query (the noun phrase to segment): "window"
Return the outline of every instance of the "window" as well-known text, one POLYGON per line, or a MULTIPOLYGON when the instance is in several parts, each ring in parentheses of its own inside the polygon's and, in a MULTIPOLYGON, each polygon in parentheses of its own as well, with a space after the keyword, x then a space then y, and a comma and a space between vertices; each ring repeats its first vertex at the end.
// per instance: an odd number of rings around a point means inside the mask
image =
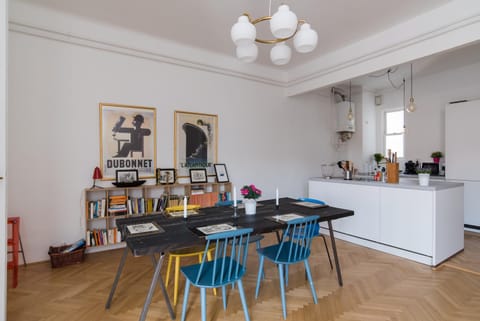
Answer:
POLYGON ((401 110, 389 111, 385 111, 385 148, 384 155, 387 155, 389 149, 393 152, 391 153, 397 152, 397 158, 404 158, 404 112, 402 108, 401 110))

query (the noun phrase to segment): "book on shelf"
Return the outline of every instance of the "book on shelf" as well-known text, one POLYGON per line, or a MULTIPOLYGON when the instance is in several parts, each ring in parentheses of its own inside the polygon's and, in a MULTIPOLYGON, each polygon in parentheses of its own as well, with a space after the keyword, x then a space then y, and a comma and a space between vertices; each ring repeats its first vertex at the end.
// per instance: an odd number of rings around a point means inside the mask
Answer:
POLYGON ((121 235, 120 231, 116 228, 110 229, 101 229, 87 230, 86 233, 85 243, 87 247, 92 247, 106 245, 110 245, 118 243, 122 241, 121 235))

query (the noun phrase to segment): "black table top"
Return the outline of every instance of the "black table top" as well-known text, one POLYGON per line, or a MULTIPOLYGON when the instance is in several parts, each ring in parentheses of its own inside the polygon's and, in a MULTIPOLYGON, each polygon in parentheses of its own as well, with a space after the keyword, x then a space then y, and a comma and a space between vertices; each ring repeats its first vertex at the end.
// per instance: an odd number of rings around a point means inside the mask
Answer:
POLYGON ((177 217, 173 218, 163 214, 127 217, 116 220, 117 227, 123 231, 126 225, 154 222, 163 228, 164 232, 138 235, 127 235, 126 240, 127 245, 135 256, 147 255, 195 245, 202 244, 204 236, 196 227, 225 223, 240 227, 249 227, 254 229, 253 234, 267 233, 284 229, 285 223, 270 219, 273 215, 293 213, 304 215, 319 215, 319 222, 333 220, 354 215, 353 211, 334 207, 310 208, 294 204, 297 200, 289 198, 280 198, 279 203, 279 208, 275 209, 275 200, 259 201, 255 215, 245 215, 244 209, 237 209, 237 218, 233 217, 234 211, 232 207, 213 207, 200 209, 199 214, 189 216, 187 220, 177 217))

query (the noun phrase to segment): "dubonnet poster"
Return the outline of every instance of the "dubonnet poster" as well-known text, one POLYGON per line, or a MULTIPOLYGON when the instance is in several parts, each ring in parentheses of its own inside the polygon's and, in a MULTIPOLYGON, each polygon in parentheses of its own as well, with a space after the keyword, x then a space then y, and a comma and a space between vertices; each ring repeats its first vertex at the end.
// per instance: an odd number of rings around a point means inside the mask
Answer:
POLYGON ((151 107, 145 107, 100 103, 99 107, 100 117, 100 160, 104 179, 115 179, 116 170, 137 169, 140 178, 146 178, 155 177, 156 155, 156 109, 151 107))
POLYGON ((190 168, 205 168, 207 171, 207 175, 215 175, 215 171, 213 165, 217 159, 217 130, 218 126, 217 115, 205 114, 179 111, 175 111, 174 130, 174 161, 176 168, 178 177, 188 177, 190 168))

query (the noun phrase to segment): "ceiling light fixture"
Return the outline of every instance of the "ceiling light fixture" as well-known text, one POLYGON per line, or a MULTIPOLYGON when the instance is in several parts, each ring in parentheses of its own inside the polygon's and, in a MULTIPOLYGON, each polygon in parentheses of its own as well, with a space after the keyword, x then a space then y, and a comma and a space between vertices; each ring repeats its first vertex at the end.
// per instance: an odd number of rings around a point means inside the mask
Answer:
MULTIPOLYGON (((238 59, 248 63, 255 61, 258 55, 258 48, 255 42, 274 45, 270 52, 271 61, 276 65, 285 65, 290 61, 292 52, 291 48, 285 42, 293 37, 294 46, 297 52, 302 53, 307 53, 313 51, 316 47, 318 39, 317 32, 311 28, 309 24, 304 20, 298 20, 296 15, 289 9, 288 5, 279 5, 278 11, 272 16, 266 16, 253 20, 247 12, 239 17, 237 22, 231 27, 231 36, 232 40, 236 46, 236 55, 238 59), (260 22, 270 20, 270 30, 275 38, 272 40, 264 40, 256 38, 256 30, 255 25, 260 22)), ((270 11, 271 9, 271 0, 270 1, 270 11)))
POLYGON ((410 83, 411 87, 409 104, 406 109, 408 113, 409 112, 414 112, 416 109, 416 105, 414 101, 413 94, 413 65, 411 62, 410 67, 410 83))

